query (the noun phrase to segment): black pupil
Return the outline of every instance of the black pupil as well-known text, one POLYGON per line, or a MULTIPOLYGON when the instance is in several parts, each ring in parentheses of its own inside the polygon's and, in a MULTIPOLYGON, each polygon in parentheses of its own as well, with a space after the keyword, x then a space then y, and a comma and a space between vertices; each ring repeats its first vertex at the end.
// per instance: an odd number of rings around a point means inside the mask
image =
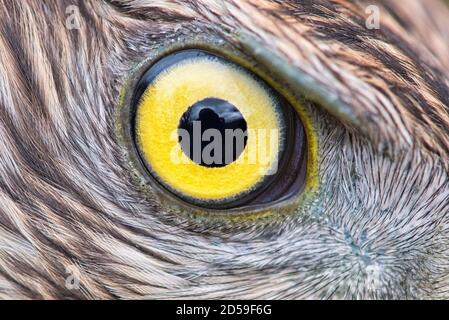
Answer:
POLYGON ((180 120, 178 131, 180 144, 183 151, 191 160, 200 165, 207 167, 224 167, 236 161, 246 147, 247 141, 247 124, 243 116, 237 108, 227 101, 215 98, 208 98, 192 105, 183 115, 180 120))

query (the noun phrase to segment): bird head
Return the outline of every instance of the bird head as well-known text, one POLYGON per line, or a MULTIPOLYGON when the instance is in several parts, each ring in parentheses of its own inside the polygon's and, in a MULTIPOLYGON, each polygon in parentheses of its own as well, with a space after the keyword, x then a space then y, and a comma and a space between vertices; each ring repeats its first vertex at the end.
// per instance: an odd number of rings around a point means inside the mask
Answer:
POLYGON ((439 0, 388 1, 202 0, 4 1, 0 10, 0 298, 103 298, 195 298, 219 299, 384 298, 448 298, 449 280, 449 44, 448 8, 439 0), (211 129, 243 128, 246 134, 241 154, 249 156, 258 129, 274 130, 274 160, 268 164, 238 162, 239 152, 225 165, 213 166, 190 159, 178 137, 181 128, 193 133, 195 118, 211 129), (173 163, 173 150, 183 161, 173 163))

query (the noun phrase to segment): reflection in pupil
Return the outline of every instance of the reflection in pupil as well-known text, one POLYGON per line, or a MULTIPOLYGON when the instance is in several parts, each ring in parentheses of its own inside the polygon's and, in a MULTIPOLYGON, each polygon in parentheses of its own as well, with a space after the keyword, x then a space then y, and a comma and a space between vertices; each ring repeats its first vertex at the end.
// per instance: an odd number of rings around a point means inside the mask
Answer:
POLYGON ((208 98, 193 104, 183 115, 180 120, 178 131, 180 145, 184 153, 192 160, 198 164, 208 167, 223 167, 237 160, 246 147, 247 139, 247 124, 243 116, 236 107, 224 100, 213 98, 208 98))

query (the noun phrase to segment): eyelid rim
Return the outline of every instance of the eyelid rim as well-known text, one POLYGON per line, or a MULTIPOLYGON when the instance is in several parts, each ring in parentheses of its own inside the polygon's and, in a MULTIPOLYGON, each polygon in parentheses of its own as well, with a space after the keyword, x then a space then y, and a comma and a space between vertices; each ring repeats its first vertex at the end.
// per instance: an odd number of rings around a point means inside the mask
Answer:
MULTIPOLYGON (((181 213, 187 213, 196 217, 203 217, 229 220, 254 219, 260 219, 280 215, 284 212, 289 213, 293 210, 307 201, 312 200, 320 184, 318 172, 318 140, 312 120, 302 103, 304 99, 288 90, 285 81, 273 78, 257 60, 255 56, 244 53, 241 48, 231 44, 228 40, 217 35, 206 34, 208 35, 199 35, 179 36, 176 40, 160 44, 152 50, 145 60, 134 65, 120 92, 115 122, 115 129, 117 140, 122 150, 125 159, 130 159, 127 163, 131 176, 141 191, 147 194, 156 194, 163 204, 168 206, 181 213), (135 118, 135 111, 132 106, 133 89, 151 65, 170 54, 189 49, 196 49, 208 51, 223 57, 249 70, 266 82, 289 102, 297 113, 304 127, 308 146, 307 151, 307 169, 304 189, 298 195, 271 205, 256 206, 249 208, 215 209, 204 209, 180 200, 157 184, 151 182, 150 178, 141 173, 147 170, 139 157, 134 141, 132 123, 129 119, 135 118)), ((234 42, 240 42, 236 35, 232 35, 234 42)))

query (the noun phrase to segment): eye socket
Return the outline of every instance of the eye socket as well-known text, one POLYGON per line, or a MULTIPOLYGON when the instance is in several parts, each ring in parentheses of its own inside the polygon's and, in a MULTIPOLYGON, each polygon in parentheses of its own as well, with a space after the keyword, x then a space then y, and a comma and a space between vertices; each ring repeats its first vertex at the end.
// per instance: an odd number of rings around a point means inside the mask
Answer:
POLYGON ((161 59, 148 68, 136 85, 131 103, 134 116, 132 126, 135 147, 151 181, 157 184, 180 200, 197 206, 211 209, 252 208, 277 203, 298 194, 304 188, 307 165, 307 143, 303 126, 297 114, 287 101, 259 77, 242 67, 220 56, 201 50, 192 49, 177 52, 161 59))

